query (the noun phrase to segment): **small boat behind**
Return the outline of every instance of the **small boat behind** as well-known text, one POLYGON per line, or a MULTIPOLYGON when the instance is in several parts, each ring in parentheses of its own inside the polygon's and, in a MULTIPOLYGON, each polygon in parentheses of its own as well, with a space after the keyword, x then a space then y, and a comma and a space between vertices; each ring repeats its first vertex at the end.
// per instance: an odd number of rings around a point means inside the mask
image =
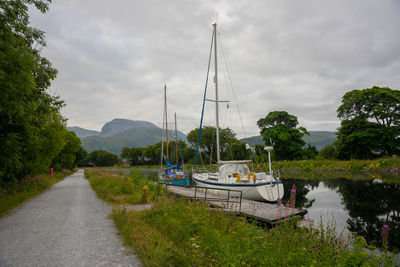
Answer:
MULTIPOLYGON (((164 109, 163 128, 164 131, 164 121, 165 123, 166 150, 166 155, 165 159, 167 168, 163 168, 164 156, 163 150, 164 146, 164 141, 161 142, 161 158, 160 162, 161 168, 159 172, 159 180, 161 183, 185 186, 188 186, 190 183, 189 177, 184 173, 183 168, 181 168, 183 161, 181 160, 178 164, 178 141, 177 134, 176 117, 175 113, 175 153, 176 165, 171 164, 169 159, 168 148, 168 130, 167 113, 166 90, 166 84, 164 87, 164 109)), ((164 139, 164 133, 163 136, 164 139)))

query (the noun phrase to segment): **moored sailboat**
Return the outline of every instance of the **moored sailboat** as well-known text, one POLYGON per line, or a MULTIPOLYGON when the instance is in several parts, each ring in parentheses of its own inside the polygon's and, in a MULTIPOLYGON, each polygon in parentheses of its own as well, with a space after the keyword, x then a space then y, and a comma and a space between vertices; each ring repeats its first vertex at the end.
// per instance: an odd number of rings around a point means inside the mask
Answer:
MULTIPOLYGON (((213 35, 209 62, 211 59, 211 51, 214 44, 215 72, 214 80, 215 86, 215 100, 211 100, 216 103, 216 136, 217 172, 210 172, 204 169, 200 169, 196 168, 197 156, 199 150, 199 141, 197 146, 195 165, 192 171, 192 179, 197 185, 210 188, 236 190, 229 193, 231 197, 239 196, 241 191, 242 197, 250 200, 274 202, 283 197, 284 191, 283 185, 278 177, 275 178, 271 169, 271 162, 270 153, 273 148, 268 146, 264 149, 268 151, 269 159, 269 174, 262 172, 254 172, 250 170, 247 164, 253 162, 249 160, 243 160, 221 161, 220 156, 219 127, 219 109, 218 105, 219 101, 218 96, 217 55, 217 25, 213 23, 213 35)), ((204 109, 204 102, 206 99, 206 91, 204 95, 202 117, 200 125, 199 138, 200 142, 200 138, 204 109)), ((218 194, 226 194, 225 190, 214 190, 218 194)))
MULTIPOLYGON (((175 165, 171 164, 169 157, 168 140, 168 125, 167 112, 166 89, 166 84, 164 87, 164 108, 163 127, 164 130, 164 121, 165 123, 166 150, 165 164, 166 162, 166 168, 163 168, 164 156, 163 150, 164 146, 164 141, 161 142, 161 155, 159 176, 159 180, 161 183, 178 185, 187 186, 190 184, 190 180, 183 170, 182 165, 183 161, 178 161, 178 140, 177 135, 176 116, 175 112, 175 157, 176 163, 175 165)), ((163 136, 164 139, 164 133, 163 136)))

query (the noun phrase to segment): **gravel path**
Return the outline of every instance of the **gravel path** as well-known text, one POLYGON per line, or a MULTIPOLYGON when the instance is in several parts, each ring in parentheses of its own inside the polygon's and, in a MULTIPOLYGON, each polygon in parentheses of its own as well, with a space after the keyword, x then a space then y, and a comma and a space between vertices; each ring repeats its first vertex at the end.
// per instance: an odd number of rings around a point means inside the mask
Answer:
POLYGON ((39 196, 27 202, 21 207, 14 210, 9 214, 0 219, 0 266, 141 266, 140 260, 133 254, 129 254, 128 249, 124 247, 112 220, 106 218, 111 212, 111 208, 96 197, 84 176, 84 172, 80 170, 57 184, 39 196))

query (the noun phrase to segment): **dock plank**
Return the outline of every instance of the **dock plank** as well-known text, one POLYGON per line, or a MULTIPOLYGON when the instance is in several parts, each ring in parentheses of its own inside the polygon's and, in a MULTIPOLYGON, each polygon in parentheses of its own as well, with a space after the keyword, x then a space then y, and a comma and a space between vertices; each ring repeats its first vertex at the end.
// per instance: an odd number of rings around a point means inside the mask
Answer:
POLYGON ((256 218, 257 220, 268 223, 272 225, 285 218, 296 216, 304 216, 307 212, 307 210, 288 207, 281 205, 244 199, 243 198, 240 205, 240 198, 234 198, 230 197, 228 201, 227 196, 222 196, 208 191, 203 190, 195 189, 195 187, 185 187, 169 185, 167 187, 170 193, 195 200, 208 202, 213 207, 220 208, 227 212, 244 216, 256 218))

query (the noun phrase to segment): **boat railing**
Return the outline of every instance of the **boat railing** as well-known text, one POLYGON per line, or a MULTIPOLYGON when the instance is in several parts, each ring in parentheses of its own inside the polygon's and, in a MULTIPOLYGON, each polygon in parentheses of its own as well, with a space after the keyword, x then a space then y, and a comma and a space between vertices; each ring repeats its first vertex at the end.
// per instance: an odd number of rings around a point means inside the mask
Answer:
POLYGON ((171 184, 159 183, 157 191, 157 198, 161 196, 166 197, 182 197, 193 200, 200 201, 204 201, 209 203, 213 207, 227 209, 231 210, 236 207, 239 207, 238 213, 241 214, 242 196, 242 191, 236 190, 207 187, 197 186, 196 185, 188 186, 179 185, 171 184), (161 185, 165 187, 165 191, 161 194, 160 190, 161 185), (168 190, 169 186, 176 190, 168 190), (232 197, 236 195, 239 197, 232 197), (226 206, 224 205, 226 202, 226 206))

